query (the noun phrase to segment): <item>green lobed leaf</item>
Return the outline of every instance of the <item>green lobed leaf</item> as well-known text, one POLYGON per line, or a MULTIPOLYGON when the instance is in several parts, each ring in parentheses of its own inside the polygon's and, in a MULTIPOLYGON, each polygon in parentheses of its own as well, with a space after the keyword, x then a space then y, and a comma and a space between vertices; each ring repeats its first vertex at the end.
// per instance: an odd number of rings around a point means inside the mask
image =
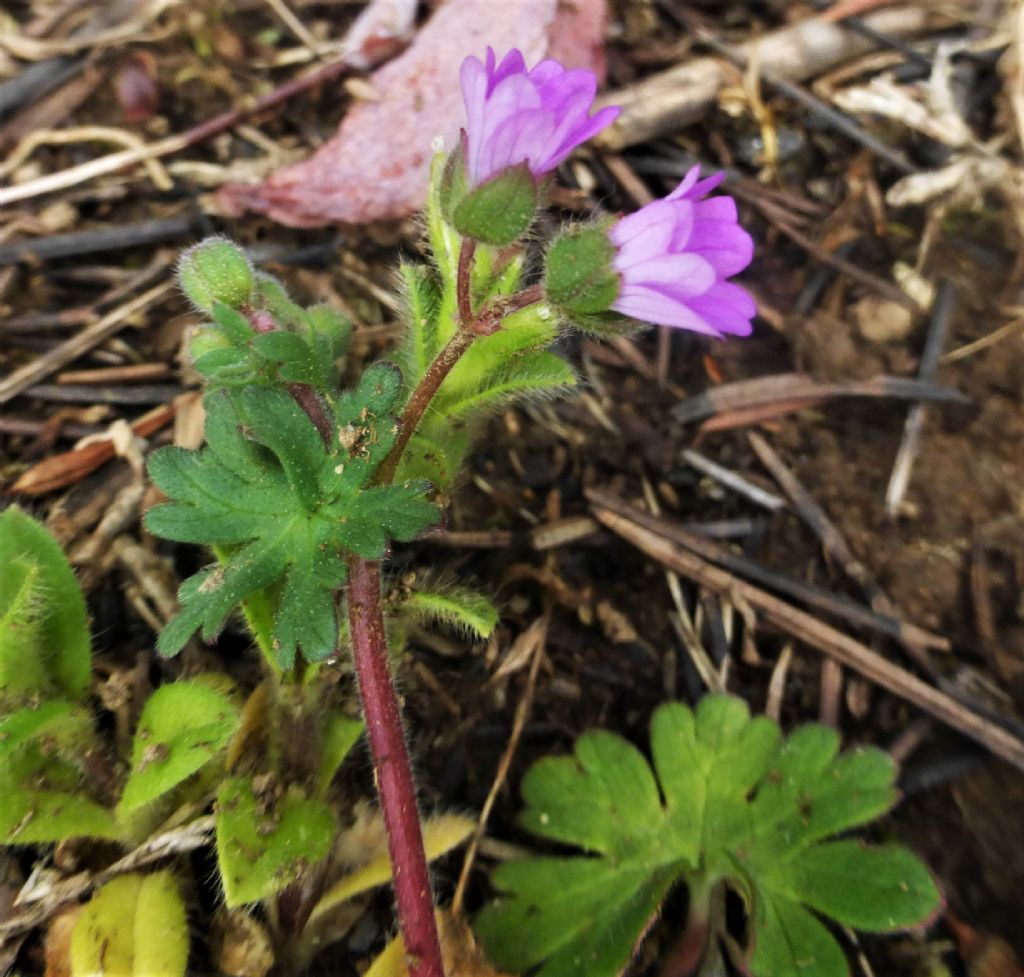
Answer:
POLYGON ((201 572, 184 583, 178 596, 182 609, 157 640, 161 654, 175 654, 198 628, 211 641, 234 609, 258 599, 274 623, 261 631, 262 646, 280 668, 291 665, 300 649, 306 660, 317 661, 336 653, 338 642, 337 616, 332 594, 345 580, 347 553, 380 559, 393 540, 408 540, 437 520, 437 508, 428 499, 426 482, 407 480, 395 485, 373 486, 373 475, 395 440, 397 428, 392 410, 401 392, 402 376, 395 366, 383 362, 367 370, 356 389, 339 395, 332 407, 338 431, 337 441, 326 447, 314 425, 287 393, 264 385, 239 391, 220 389, 207 394, 207 447, 199 452, 167 447, 152 454, 150 476, 172 500, 149 511, 145 523, 151 531, 172 539, 215 545, 221 566, 201 572))
POLYGON ((774 875, 769 871, 763 872, 764 885, 783 891, 820 913, 848 926, 871 932, 887 932, 913 925, 928 917, 939 903, 940 895, 930 874, 921 862, 909 851, 897 845, 871 848, 856 840, 843 840, 812 846, 784 866, 774 875))
POLYGON ((797 902, 769 891, 760 891, 758 895, 758 911, 755 919, 754 952, 750 962, 750 972, 757 977, 847 977, 849 970, 846 957, 842 949, 821 921, 797 902))
POLYGON ((252 339, 256 334, 250 322, 241 312, 227 304, 217 301, 212 305, 212 317, 215 324, 233 345, 242 346, 252 339))
POLYGON ((302 872, 321 860, 328 854, 336 832, 336 821, 329 807, 318 801, 311 800, 292 790, 279 799, 269 796, 257 798, 249 780, 235 776, 225 781, 219 793, 216 806, 216 835, 218 860, 227 906, 231 908, 268 898, 297 879, 302 872))
POLYGON ((226 695, 203 683, 186 681, 163 686, 147 699, 133 739, 131 772, 124 788, 118 808, 119 815, 131 812, 159 798, 201 769, 224 750, 240 722, 239 711, 226 695))
POLYGON ((165 870, 146 875, 134 874, 119 876, 106 883, 83 908, 75 923, 70 942, 70 977, 184 977, 188 963, 189 939, 186 911, 173 875, 165 870))
POLYGON ((934 910, 940 898, 929 873, 913 855, 896 845, 873 849, 855 841, 826 841, 830 836, 870 821, 892 806, 895 770, 891 761, 877 750, 858 750, 839 756, 837 736, 823 727, 805 727, 783 742, 776 724, 764 717, 752 718, 741 699, 708 695, 693 712, 679 703, 662 706, 652 718, 651 738, 655 777, 643 756, 629 743, 609 733, 587 733, 578 739, 574 756, 539 760, 524 778, 521 824, 536 835, 594 853, 589 857, 539 858, 502 865, 492 877, 500 895, 478 918, 477 931, 495 962, 515 971, 542 964, 541 977, 611 977, 620 973, 673 881, 684 877, 705 894, 724 881, 745 896, 752 921, 751 974, 755 977, 842 977, 846 972, 845 954, 813 912, 872 931, 883 932, 920 922, 934 910))
POLYGON ((55 693, 79 701, 88 695, 91 670, 91 645, 85 603, 73 571, 56 540, 38 523, 15 505, 0 513, 0 700, 8 690, 16 690, 16 699, 26 695, 55 693))
POLYGON ((296 497, 307 512, 313 510, 319 501, 318 475, 325 457, 325 449, 320 435, 309 418, 292 397, 282 390, 268 387, 247 387, 238 394, 238 406, 254 438, 272 451, 279 461, 296 497))
POLYGON ((257 354, 276 365, 280 379, 290 382, 297 382, 317 385, 325 383, 324 370, 318 362, 313 350, 307 341, 297 334, 280 330, 275 330, 256 336, 252 342, 252 347, 257 354))

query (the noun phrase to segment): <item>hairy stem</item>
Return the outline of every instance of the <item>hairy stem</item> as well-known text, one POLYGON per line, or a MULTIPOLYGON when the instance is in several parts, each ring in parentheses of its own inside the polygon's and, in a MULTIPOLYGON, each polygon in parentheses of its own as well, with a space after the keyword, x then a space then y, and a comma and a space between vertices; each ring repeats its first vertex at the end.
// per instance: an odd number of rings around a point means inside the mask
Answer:
POLYGON ((452 369, 477 336, 471 330, 459 328, 430 366, 411 396, 398 422, 398 433, 394 444, 376 472, 376 481, 381 484, 388 484, 393 480, 400 460, 411 438, 433 398, 452 369))
POLYGON ((382 609, 379 564, 352 556, 349 561, 348 608, 354 662, 362 700, 391 859, 398 916, 404 940, 410 977, 445 977, 433 908, 433 901, 416 800, 416 794, 401 721, 400 708, 391 675, 382 609))
POLYGON ((462 245, 459 256, 456 290, 459 320, 454 334, 429 367, 410 397, 399 420, 396 441, 378 469, 375 479, 379 484, 389 484, 394 478, 398 465, 411 438, 440 387, 455 365, 478 335, 474 327, 476 321, 471 302, 471 280, 476 241, 466 240, 462 245))

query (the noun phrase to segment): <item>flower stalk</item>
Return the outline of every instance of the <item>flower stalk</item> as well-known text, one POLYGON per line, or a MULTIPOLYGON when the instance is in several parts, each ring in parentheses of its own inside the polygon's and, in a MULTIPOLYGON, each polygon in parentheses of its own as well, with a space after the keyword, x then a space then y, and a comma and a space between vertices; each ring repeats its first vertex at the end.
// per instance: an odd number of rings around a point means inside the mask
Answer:
POLYGON ((400 708, 390 670, 381 599, 379 562, 353 557, 349 561, 348 608, 354 663, 362 701, 392 865, 397 912, 403 936, 410 977, 445 977, 413 778, 401 720, 400 708))

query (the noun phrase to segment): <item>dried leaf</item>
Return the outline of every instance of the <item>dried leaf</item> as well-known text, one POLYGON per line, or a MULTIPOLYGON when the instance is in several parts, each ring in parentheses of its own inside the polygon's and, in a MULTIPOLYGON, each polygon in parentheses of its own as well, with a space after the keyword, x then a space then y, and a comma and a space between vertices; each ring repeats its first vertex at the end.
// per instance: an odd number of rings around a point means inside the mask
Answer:
POLYGON ((481 54, 489 44, 499 55, 516 46, 531 64, 550 52, 571 67, 601 68, 605 0, 579 0, 570 6, 551 0, 526 0, 496 4, 487 0, 447 0, 420 31, 409 50, 373 74, 369 81, 379 99, 359 102, 348 112, 336 136, 309 160, 284 167, 258 185, 228 184, 218 194, 219 203, 232 214, 254 209, 290 226, 313 227, 335 222, 358 223, 401 217, 419 209, 425 198, 432 143, 439 136, 448 147, 455 144, 464 116, 457 68, 466 54, 481 54), (558 18, 555 13, 564 5, 567 9, 558 18))

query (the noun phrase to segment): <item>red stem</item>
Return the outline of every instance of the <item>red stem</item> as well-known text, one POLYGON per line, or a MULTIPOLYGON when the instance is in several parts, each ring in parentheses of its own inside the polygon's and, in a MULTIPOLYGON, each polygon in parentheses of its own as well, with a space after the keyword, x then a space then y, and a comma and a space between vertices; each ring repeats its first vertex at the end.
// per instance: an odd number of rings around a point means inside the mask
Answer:
POLYGON ((389 484, 393 479, 402 456, 423 415, 446 377, 476 337, 473 332, 459 328, 432 363, 409 399, 398 423, 398 433, 394 444, 377 471, 375 479, 379 484, 389 484))
POLYGON ((349 559, 348 608, 354 662, 364 710, 393 871, 395 895, 410 977, 445 977, 433 908, 433 901, 416 800, 416 793, 401 721, 400 709, 391 675, 381 602, 379 563, 354 557, 349 559))

